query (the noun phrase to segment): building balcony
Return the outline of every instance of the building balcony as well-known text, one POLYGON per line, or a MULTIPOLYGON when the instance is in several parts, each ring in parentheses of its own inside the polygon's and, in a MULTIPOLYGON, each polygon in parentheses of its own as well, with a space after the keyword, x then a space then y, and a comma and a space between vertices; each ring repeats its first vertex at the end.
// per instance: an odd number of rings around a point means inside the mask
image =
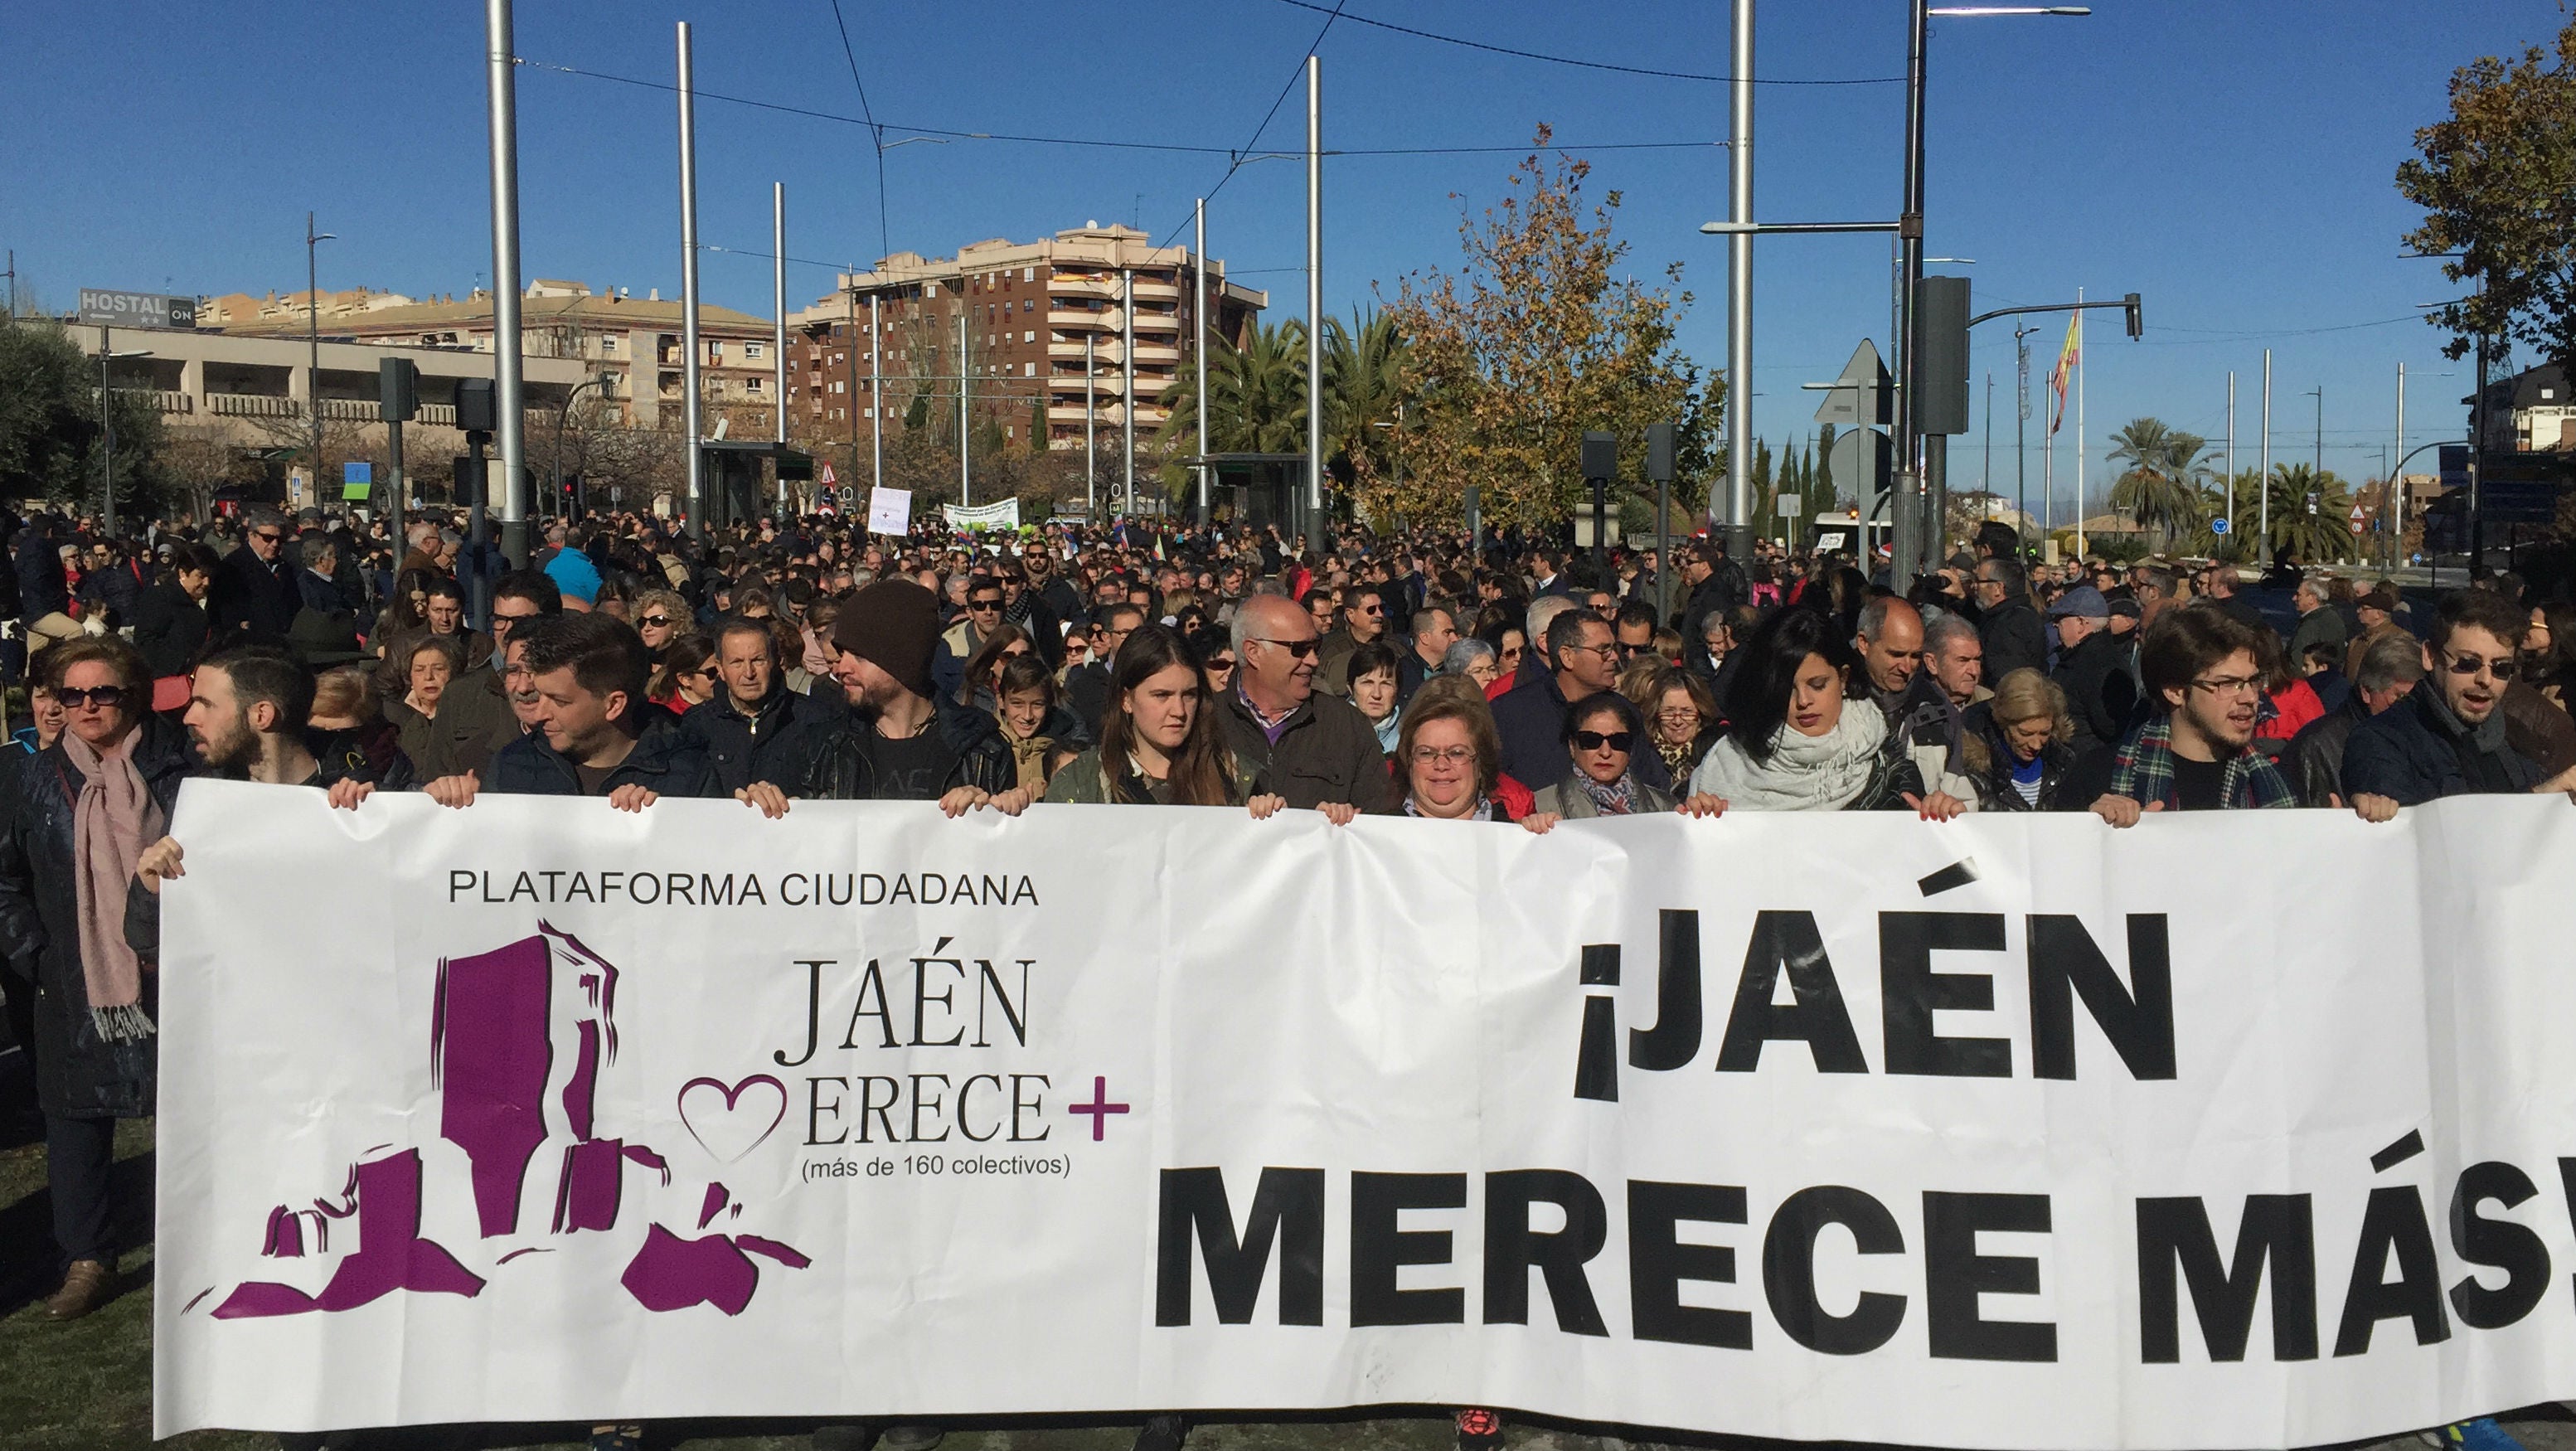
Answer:
POLYGON ((1176 283, 1138 276, 1133 282, 1134 294, 1139 299, 1149 298, 1158 300, 1177 301, 1182 290, 1176 283))
POLYGON ((1088 278, 1057 273, 1048 280, 1048 289, 1051 295, 1107 299, 1115 299, 1120 295, 1121 285, 1116 277, 1088 278))
POLYGON ((1135 328, 1140 332, 1157 332, 1177 334, 1180 327, 1180 320, 1176 314, 1151 312, 1141 309, 1136 314, 1135 328))
POLYGON ((419 404, 414 423, 424 425, 454 427, 456 420, 455 406, 450 404, 423 403, 419 404))
POLYGON ((221 393, 209 393, 208 397, 209 413, 218 416, 243 417, 299 417, 303 410, 298 400, 283 396, 221 393))
POLYGON ((1116 315, 1110 311, 1051 309, 1046 316, 1049 328, 1096 332, 1114 325, 1105 320, 1116 315))
MULTIPOLYGON (((193 410, 193 401, 190 395, 181 391, 123 387, 117 387, 114 392, 127 398, 143 400, 163 414, 190 414, 193 410)), ((95 399, 98 390, 94 386, 89 394, 95 399)))

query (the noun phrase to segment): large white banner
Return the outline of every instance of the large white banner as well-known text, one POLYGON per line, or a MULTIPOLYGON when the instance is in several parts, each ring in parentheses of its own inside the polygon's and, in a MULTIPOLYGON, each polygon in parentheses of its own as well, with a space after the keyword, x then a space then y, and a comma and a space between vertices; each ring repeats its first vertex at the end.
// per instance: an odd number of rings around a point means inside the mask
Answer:
POLYGON ((951 529, 974 531, 995 529, 1017 530, 1021 524, 1019 499, 1015 497, 982 506, 942 505, 943 516, 951 529))
POLYGON ((2116 834, 2089 817, 1740 816, 1566 825, 1544 839, 1493 826, 1182 809, 1055 807, 947 821, 927 806, 800 803, 779 823, 729 803, 605 804, 492 798, 457 812, 405 795, 334 814, 312 790, 190 783, 176 815, 189 870, 165 895, 155 1425, 301 1429, 428 1422, 1486 1405, 1634 1426, 1970 1448, 2276 1447, 2359 1440, 2576 1393, 2576 978, 2564 959, 2576 815, 2560 800, 2454 801, 2379 827, 2316 811, 2165 817, 2116 834))

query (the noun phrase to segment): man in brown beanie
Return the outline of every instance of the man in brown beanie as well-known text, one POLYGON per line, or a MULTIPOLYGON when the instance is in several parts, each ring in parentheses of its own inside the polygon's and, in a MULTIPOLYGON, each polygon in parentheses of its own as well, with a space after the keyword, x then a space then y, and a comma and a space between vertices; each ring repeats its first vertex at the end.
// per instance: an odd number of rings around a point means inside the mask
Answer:
POLYGON ((937 596, 909 579, 895 578, 871 584, 843 603, 833 627, 834 675, 852 709, 808 732, 805 747, 787 769, 788 789, 757 782, 735 794, 773 817, 784 814, 789 797, 838 800, 936 800, 951 817, 989 803, 1014 813, 1027 799, 1013 792, 1017 767, 992 715, 935 695, 930 668, 941 628, 937 596))

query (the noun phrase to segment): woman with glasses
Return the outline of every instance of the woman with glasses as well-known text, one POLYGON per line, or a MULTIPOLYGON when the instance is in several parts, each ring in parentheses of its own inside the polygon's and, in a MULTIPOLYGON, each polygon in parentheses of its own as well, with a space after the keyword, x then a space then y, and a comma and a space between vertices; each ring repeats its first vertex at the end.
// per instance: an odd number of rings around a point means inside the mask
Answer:
POLYGON ((662 653, 662 660, 648 681, 647 700, 679 716, 715 697, 715 646, 708 637, 692 632, 674 636, 662 653))
POLYGON ((1646 722, 1648 741, 1662 761, 1671 782, 1687 782, 1716 738, 1717 713, 1713 696, 1702 680, 1686 670, 1656 662, 1641 662, 1622 674, 1618 690, 1633 704, 1646 722))
POLYGON ((1500 738, 1490 709, 1471 681, 1462 676, 1442 675, 1424 683, 1403 712, 1394 757, 1403 790, 1393 813, 1436 820, 1514 821, 1528 814, 1526 804, 1519 813, 1512 812, 1502 789, 1500 738))
MULTIPOLYGON (((1194 642, 1201 653, 1201 668, 1211 699, 1221 699, 1235 688, 1238 659, 1229 634, 1221 631, 1212 631, 1202 635, 1194 642)), ((1073 632, 1067 639, 1069 659, 1081 632, 1073 632)))
POLYGON ((1757 627, 1739 649, 1742 657, 1725 703, 1729 731, 1706 754, 1689 785, 1693 798, 1708 797, 1739 810, 1913 810, 1926 819, 1947 820, 1971 808, 1958 792, 1974 793, 1963 780, 1957 790, 1928 789, 1915 765, 1888 730, 1884 715, 1863 694, 1857 709, 1847 708, 1846 689, 1866 676, 1850 631, 1826 614, 1800 607, 1778 611, 1757 627))
POLYGON ((632 603, 633 621, 645 645, 658 662, 674 638, 690 629, 693 618, 692 613, 678 594, 668 590, 648 590, 638 595, 632 603))
POLYGON ((966 663, 955 699, 957 704, 997 714, 999 709, 997 690, 999 672, 1011 658, 1036 653, 1032 640, 1020 627, 1005 623, 996 625, 986 635, 981 646, 966 663))
POLYGON ((1574 703, 1567 711, 1562 734, 1574 767, 1563 780, 1536 791, 1533 814, 1522 823, 1541 833, 1560 820, 1654 813, 1673 810, 1676 804, 1669 795, 1636 779, 1631 766, 1635 751, 1648 743, 1644 721, 1634 704, 1616 691, 1602 691, 1574 703))
POLYGON ((125 936, 127 898, 145 847, 160 838, 191 759, 183 731, 148 713, 150 678, 138 653, 111 635, 54 645, 41 657, 41 678, 65 709, 65 731, 48 750, 17 767, 0 812, 0 951, 11 997, 34 996, 31 1053, 44 1120, 54 1235, 65 1278, 45 1306, 50 1318, 67 1321, 90 1313, 114 1294, 117 1255, 110 1190, 116 1120, 154 1113, 156 978, 125 936))
POLYGON ((1072 758, 1049 781, 1043 799, 1049 803, 1227 806, 1247 808, 1256 819, 1269 816, 1285 804, 1280 796, 1263 791, 1259 766, 1231 747, 1206 691, 1203 674, 1187 641, 1167 625, 1145 624, 1130 633, 1115 654, 1110 705, 1103 715, 1100 743, 1072 758))

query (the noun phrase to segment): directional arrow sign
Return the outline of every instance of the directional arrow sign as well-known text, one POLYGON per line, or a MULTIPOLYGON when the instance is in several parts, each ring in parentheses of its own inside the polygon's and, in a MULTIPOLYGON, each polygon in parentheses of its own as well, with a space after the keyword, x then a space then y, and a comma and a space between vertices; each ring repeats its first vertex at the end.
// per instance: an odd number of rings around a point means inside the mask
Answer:
POLYGON ((1815 414, 1816 423, 1852 427, 1890 422, 1890 375, 1873 343, 1865 338, 1858 346, 1815 414))

